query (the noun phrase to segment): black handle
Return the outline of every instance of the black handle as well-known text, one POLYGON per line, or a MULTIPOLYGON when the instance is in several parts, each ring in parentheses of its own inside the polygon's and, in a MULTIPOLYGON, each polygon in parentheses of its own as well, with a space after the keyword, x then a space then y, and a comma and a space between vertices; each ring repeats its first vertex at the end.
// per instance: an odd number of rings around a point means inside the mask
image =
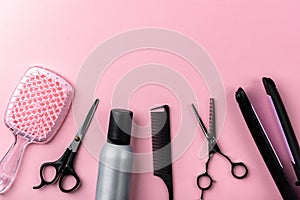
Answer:
POLYGON ((216 147, 216 152, 220 154, 230 162, 231 166, 231 173, 234 178, 238 179, 242 179, 246 177, 247 177, 248 173, 248 169, 246 165, 242 162, 234 162, 226 155, 221 151, 217 144, 216 143, 215 149, 216 147), (242 169, 243 171, 243 173, 237 173, 237 169, 242 169))
POLYGON ((209 174, 207 173, 209 172, 206 172, 202 174, 197 177, 197 185, 200 190, 204 191, 209 190, 212 186, 213 180, 209 174), (204 179, 208 179, 210 181, 208 185, 206 186, 201 186, 201 178, 202 180, 204 179))
POLYGON ((68 160, 66 164, 64 169, 63 169, 59 182, 59 187, 61 191, 65 193, 69 193, 75 190, 79 187, 81 182, 79 177, 75 171, 73 167, 73 163, 76 155, 76 152, 72 152, 70 155, 68 160), (69 177, 73 177, 75 180, 76 181, 74 185, 70 189, 66 189, 64 186, 64 181, 69 177))
POLYGON ((241 179, 245 178, 248 174, 248 169, 246 165, 244 163, 240 162, 235 163, 231 162, 231 172, 233 176, 237 179, 241 179), (235 171, 238 169, 240 169, 241 167, 243 171, 244 172, 240 174, 235 171))
POLYGON ((39 189, 46 185, 52 184, 55 183, 60 176, 61 172, 62 172, 65 165, 68 160, 70 153, 71 155, 71 150, 67 149, 64 153, 57 161, 53 162, 49 162, 42 164, 42 166, 40 168, 40 175, 41 181, 40 185, 32 187, 34 188, 32 189, 39 189), (47 167, 51 167, 55 169, 56 173, 54 177, 51 181, 47 181, 44 177, 44 172, 47 167))
POLYGON ((197 177, 197 185, 198 187, 201 191, 201 195, 200 200, 203 200, 204 192, 208 190, 212 187, 213 182, 214 182, 210 175, 209 175, 207 171, 206 172, 202 174, 197 177), (206 186, 201 186, 201 179, 204 180, 202 179, 207 179, 209 180, 209 184, 206 186))

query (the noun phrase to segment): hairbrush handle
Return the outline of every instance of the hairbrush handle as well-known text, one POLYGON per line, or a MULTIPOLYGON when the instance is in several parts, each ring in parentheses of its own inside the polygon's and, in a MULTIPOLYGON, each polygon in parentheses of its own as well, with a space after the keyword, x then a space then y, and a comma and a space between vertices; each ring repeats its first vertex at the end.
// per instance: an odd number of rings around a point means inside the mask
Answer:
POLYGON ((0 194, 6 192, 11 185, 14 180, 24 151, 26 147, 31 141, 19 135, 15 135, 15 141, 0 162, 0 194))

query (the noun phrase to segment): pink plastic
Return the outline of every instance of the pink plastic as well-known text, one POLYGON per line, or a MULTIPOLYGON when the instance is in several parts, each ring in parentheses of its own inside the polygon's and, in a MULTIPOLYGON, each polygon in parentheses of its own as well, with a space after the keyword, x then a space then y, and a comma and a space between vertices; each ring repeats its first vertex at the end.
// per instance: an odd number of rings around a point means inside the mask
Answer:
POLYGON ((24 151, 27 145, 31 143, 45 143, 50 141, 62 124, 69 110, 73 96, 73 87, 69 82, 59 75, 47 69, 40 67, 30 67, 27 71, 18 84, 11 98, 6 111, 5 120, 6 125, 15 135, 15 142, 0 162, 0 193, 4 193, 11 185, 15 177, 24 151))

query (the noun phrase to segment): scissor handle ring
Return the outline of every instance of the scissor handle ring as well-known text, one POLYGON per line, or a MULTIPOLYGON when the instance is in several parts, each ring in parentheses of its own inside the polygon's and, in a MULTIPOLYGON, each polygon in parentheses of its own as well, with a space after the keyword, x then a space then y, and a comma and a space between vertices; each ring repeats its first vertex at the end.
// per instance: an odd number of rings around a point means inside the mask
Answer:
POLYGON ((248 174, 248 169, 244 163, 240 162, 236 163, 231 163, 232 167, 231 168, 231 172, 234 178, 235 177, 237 179, 241 179, 245 178, 248 174), (237 168, 241 168, 244 169, 244 173, 240 175, 235 172, 235 168, 236 170, 237 168))
POLYGON ((40 185, 32 187, 34 188, 32 189, 38 189, 46 185, 49 185, 55 182, 59 176, 60 165, 59 163, 51 162, 47 162, 49 163, 45 163, 41 165, 40 170, 40 177, 41 181, 40 185), (49 167, 54 168, 56 172, 55 171, 55 175, 51 181, 49 181, 44 178, 44 172, 46 168, 48 168, 49 167))
POLYGON ((198 188, 202 190, 202 191, 209 190, 211 188, 213 181, 213 180, 209 174, 207 173, 209 172, 206 172, 202 174, 197 177, 197 184, 198 188), (203 187, 201 186, 200 181, 202 178, 208 178, 210 182, 208 185, 209 186, 203 187))
POLYGON ((66 167, 62 173, 62 174, 59 180, 59 187, 61 191, 65 193, 69 193, 75 190, 79 187, 81 182, 80 179, 76 173, 73 169, 73 168, 66 167), (65 189, 64 184, 64 182, 67 177, 72 177, 74 178, 76 182, 74 186, 69 189, 65 189))

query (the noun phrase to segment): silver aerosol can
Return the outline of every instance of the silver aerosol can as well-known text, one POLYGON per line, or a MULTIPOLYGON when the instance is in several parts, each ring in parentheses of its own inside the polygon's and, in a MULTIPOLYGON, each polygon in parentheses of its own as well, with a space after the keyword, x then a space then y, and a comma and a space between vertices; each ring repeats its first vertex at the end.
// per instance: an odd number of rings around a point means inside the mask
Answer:
POLYGON ((100 154, 100 159, 98 173, 98 178, 96 192, 96 200, 128 200, 129 198, 130 179, 133 159, 131 145, 130 147, 131 131, 133 113, 129 110, 117 109, 112 109, 110 115, 110 119, 108 131, 107 141, 104 145, 100 154))

